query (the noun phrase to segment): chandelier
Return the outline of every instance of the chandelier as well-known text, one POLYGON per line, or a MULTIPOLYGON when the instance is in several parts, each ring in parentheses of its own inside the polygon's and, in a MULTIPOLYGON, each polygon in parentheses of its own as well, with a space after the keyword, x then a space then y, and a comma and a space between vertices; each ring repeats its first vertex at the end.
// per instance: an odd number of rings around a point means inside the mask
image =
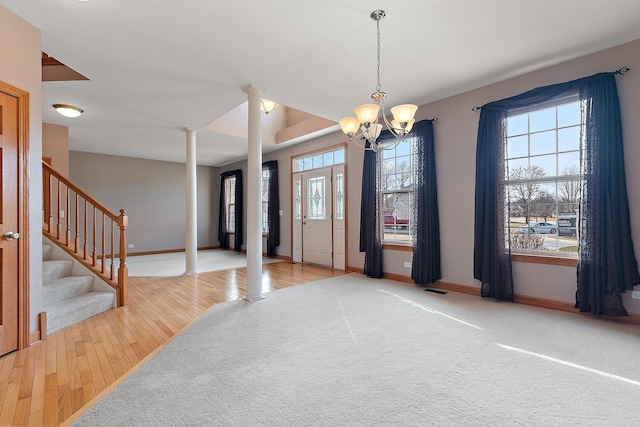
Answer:
POLYGON ((415 121, 414 117, 418 107, 411 104, 398 105, 390 109, 393 119, 388 122, 384 106, 385 93, 380 82, 380 21, 387 14, 382 10, 375 10, 370 15, 371 19, 376 21, 377 35, 377 81, 376 90, 371 96, 373 103, 357 106, 354 110, 356 117, 345 117, 339 120, 340 127, 348 137, 350 142, 354 142, 363 149, 372 150, 377 152, 386 149, 393 149, 411 130, 415 121), (395 139, 383 142, 377 141, 383 127, 378 117, 380 110, 382 110, 382 120, 395 139), (358 142, 363 140, 369 141, 369 147, 366 147, 366 143, 358 142))

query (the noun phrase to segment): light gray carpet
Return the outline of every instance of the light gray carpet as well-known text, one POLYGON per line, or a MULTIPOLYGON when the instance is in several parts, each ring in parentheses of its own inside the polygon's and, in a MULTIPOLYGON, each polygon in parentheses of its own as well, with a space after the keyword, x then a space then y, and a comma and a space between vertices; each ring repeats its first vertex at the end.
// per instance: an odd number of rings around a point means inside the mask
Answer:
MULTIPOLYGON (((168 253, 148 255, 127 256, 127 264, 129 272, 129 277, 173 277, 183 275, 186 269, 186 256, 185 252, 177 252, 173 253, 168 253)), ((197 254, 197 268, 199 273, 229 269, 246 267, 247 263, 246 254, 233 251, 218 249, 212 249, 210 250, 200 250, 197 254)), ((279 259, 262 257, 263 263, 264 264, 282 261, 279 259)), ((115 268, 119 267, 119 260, 117 260, 115 268)))
POLYGON ((572 314, 507 303, 499 303, 453 292, 442 295, 392 281, 369 279, 361 275, 351 274, 268 293, 264 300, 251 303, 239 300, 217 305, 75 422, 79 426, 179 426, 479 426, 637 426, 640 419, 640 328, 572 314))

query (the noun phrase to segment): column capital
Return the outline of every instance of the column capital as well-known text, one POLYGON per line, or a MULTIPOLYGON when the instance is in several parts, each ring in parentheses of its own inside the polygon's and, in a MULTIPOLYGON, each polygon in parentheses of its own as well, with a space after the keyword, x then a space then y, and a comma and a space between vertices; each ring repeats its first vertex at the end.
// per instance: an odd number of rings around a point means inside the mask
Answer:
POLYGON ((251 84, 249 84, 243 88, 243 92, 249 95, 250 96, 254 95, 252 96, 262 97, 262 95, 265 91, 263 88, 257 87, 251 84))
POLYGON ((190 128, 185 127, 183 130, 187 135, 196 135, 197 133, 197 131, 190 128))

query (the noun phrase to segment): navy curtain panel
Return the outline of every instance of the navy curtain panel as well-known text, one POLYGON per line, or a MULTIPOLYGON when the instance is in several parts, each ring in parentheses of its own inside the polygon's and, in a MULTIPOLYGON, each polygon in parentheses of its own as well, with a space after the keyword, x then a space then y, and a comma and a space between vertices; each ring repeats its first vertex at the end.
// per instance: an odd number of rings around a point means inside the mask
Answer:
POLYGON ((581 87, 581 99, 585 101, 584 117, 586 124, 586 154, 583 159, 584 179, 582 191, 580 241, 576 306, 583 312, 612 316, 627 315, 620 295, 640 282, 640 278, 632 240, 626 182, 621 119, 617 87, 614 73, 608 73, 581 87))
POLYGON ((510 252, 505 246, 504 225, 504 155, 505 121, 508 110, 532 106, 570 93, 578 93, 582 102, 584 153, 581 160, 583 179, 580 206, 580 239, 576 304, 581 311, 610 315, 625 315, 621 293, 640 282, 640 276, 632 242, 626 186, 620 109, 614 72, 598 74, 564 83, 534 89, 516 96, 484 105, 481 110, 477 143, 474 248, 474 277, 482 282, 481 296, 507 300, 513 300, 510 252))
POLYGON ((441 262, 439 221, 437 187, 434 144, 433 120, 424 120, 415 124, 409 137, 415 137, 415 147, 416 163, 414 171, 414 207, 413 212, 414 222, 412 247, 413 255, 411 276, 415 284, 424 285, 435 282, 441 278, 441 262))
POLYGON ((218 239, 220 243, 220 248, 227 249, 231 248, 230 238, 231 232, 227 229, 226 188, 226 178, 235 177, 235 197, 234 201, 235 207, 235 216, 234 214, 235 230, 233 233, 234 239, 233 250, 240 252, 243 238, 243 193, 242 170, 238 170, 228 171, 221 174, 220 198, 219 211, 219 216, 218 239))
MULTIPOLYGON (((365 150, 364 154, 362 179, 360 232, 359 251, 365 253, 364 273, 368 276, 374 278, 381 278, 383 274, 382 267, 382 244, 380 236, 380 222, 378 188, 379 179, 378 168, 378 154, 370 150, 365 150)), ((370 147, 369 141, 366 141, 366 147, 370 147)))
POLYGON ((263 163, 263 169, 265 168, 269 170, 268 193, 268 201, 267 220, 268 224, 267 245, 267 257, 276 257, 276 248, 280 243, 280 228, 279 205, 279 197, 278 174, 277 160, 274 160, 263 163))

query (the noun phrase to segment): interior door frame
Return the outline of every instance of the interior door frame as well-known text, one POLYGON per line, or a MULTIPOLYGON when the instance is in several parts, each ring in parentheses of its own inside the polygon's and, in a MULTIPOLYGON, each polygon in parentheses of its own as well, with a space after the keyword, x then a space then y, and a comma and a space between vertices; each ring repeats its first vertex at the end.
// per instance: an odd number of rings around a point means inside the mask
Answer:
MULTIPOLYGON (((336 252, 334 247, 332 258, 333 268, 342 271, 347 271, 348 261, 348 177, 347 173, 348 163, 348 148, 347 143, 342 143, 328 146, 292 155, 289 160, 291 168, 289 176, 290 211, 291 214, 290 219, 291 220, 290 227, 290 248, 291 254, 289 258, 292 263, 296 262, 294 235, 295 222, 297 221, 295 217, 294 183, 294 177, 297 173, 301 175, 306 171, 300 171, 294 172, 293 161, 299 158, 334 150, 340 148, 344 148, 344 162, 342 163, 343 183, 344 210, 343 214, 344 218, 344 246, 343 250, 344 254, 344 270, 335 267, 335 262, 336 252)), ((331 165, 332 187, 332 192, 334 184, 333 181, 335 177, 334 169, 336 165, 331 165)), ((335 229, 335 221, 334 217, 335 213, 332 213, 332 230, 335 229)), ((332 210, 334 209, 333 204, 335 200, 335 193, 332 197, 332 210)), ((335 239, 333 243, 335 246, 335 239)), ((300 255, 302 258, 302 251, 300 255)), ((313 169, 307 170, 312 171, 313 169)))
POLYGON ((30 344, 30 335, 29 331, 30 319, 29 278, 29 189, 28 185, 29 169, 29 120, 30 114, 29 93, 6 83, 0 81, 0 91, 17 99, 18 105, 18 196, 17 204, 18 208, 18 221, 20 237, 18 244, 18 349, 28 348, 30 344))

